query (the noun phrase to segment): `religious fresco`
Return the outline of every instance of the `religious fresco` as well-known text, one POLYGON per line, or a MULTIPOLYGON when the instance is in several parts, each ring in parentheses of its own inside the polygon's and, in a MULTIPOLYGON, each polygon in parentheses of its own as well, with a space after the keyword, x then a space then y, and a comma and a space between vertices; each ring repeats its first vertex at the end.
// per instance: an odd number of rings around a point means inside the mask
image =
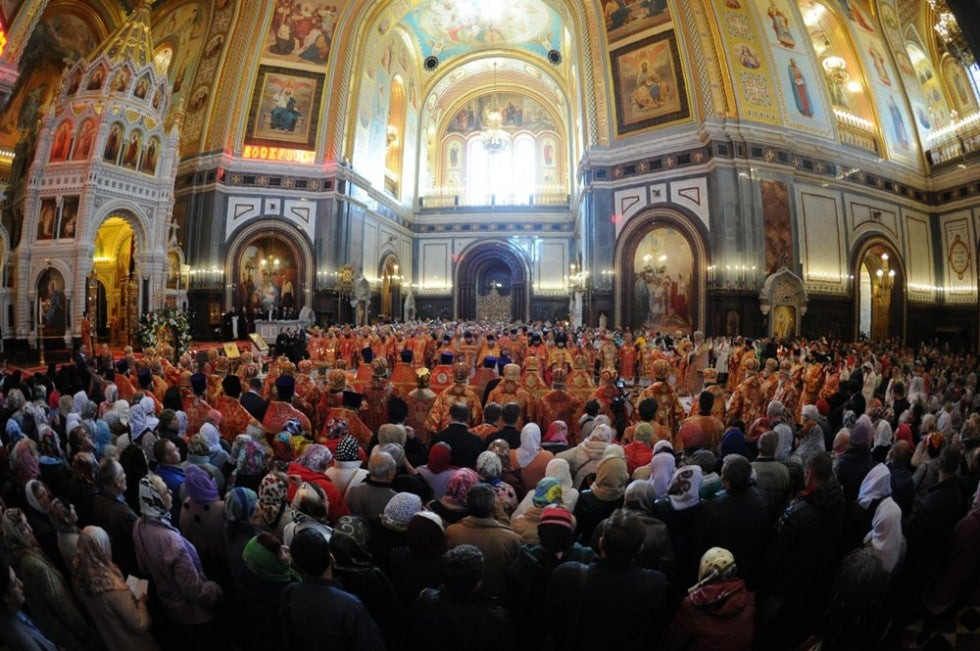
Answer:
POLYGON ((79 209, 79 196, 69 196, 62 199, 61 215, 58 230, 58 239, 74 239, 76 232, 76 226, 79 209))
POLYGON ((676 228, 661 226, 653 229, 644 236, 637 247, 633 263, 633 322, 631 326, 635 328, 649 328, 657 331, 673 333, 678 330, 689 333, 693 330, 693 317, 696 307, 694 301, 694 255, 686 238, 676 228))
POLYGON ((57 206, 55 198, 41 198, 38 225, 37 240, 49 240, 54 239, 57 219, 57 206))
POLYGON ((266 236, 255 239, 244 248, 236 266, 236 307, 252 312, 266 313, 272 310, 286 310, 293 311, 298 309, 298 268, 293 249, 279 238, 266 236))
POLYGON ((771 274, 783 266, 790 268, 794 267, 793 243, 790 214, 789 194, 787 184, 781 181, 771 180, 760 180, 765 239, 766 275, 771 274))
POLYGON ((666 0, 603 0, 602 8, 607 38, 607 42, 614 43, 632 35, 670 22, 671 16, 666 0))
POLYGON ((43 336, 48 337, 64 336, 67 326, 67 303, 64 278, 59 270, 52 268, 47 268, 41 275, 37 283, 38 320, 42 328, 43 336))
POLYGON ((271 23, 264 45, 263 57, 283 62, 321 66, 327 63, 340 3, 336 0, 276 0, 271 23))
POLYGON ((489 111, 496 106, 502 114, 502 129, 509 132, 524 131, 537 132, 557 129, 557 125, 542 105, 532 98, 514 93, 505 93, 485 94, 471 100, 457 110, 447 124, 446 132, 466 135, 482 131, 487 123, 489 111))
POLYGON ((673 29, 623 47, 611 52, 612 65, 616 104, 617 129, 620 136, 666 123, 689 118, 690 114, 684 78, 680 62, 676 38, 673 29))
POLYGON ((402 18, 402 24, 407 25, 420 48, 423 58, 433 55, 443 60, 477 49, 495 48, 503 46, 521 48, 544 57, 551 49, 561 49, 562 20, 558 13, 543 0, 510 0, 488 3, 483 0, 459 0, 450 3, 443 0, 424 0, 402 18))
MULTIPOLYGON (((807 42, 808 34, 806 28, 801 22, 795 6, 791 5, 787 0, 742 0, 750 12, 754 8, 761 32, 760 50, 765 50, 763 65, 771 63, 770 77, 776 81, 775 90, 781 97, 783 123, 790 128, 825 137, 832 137, 834 132, 829 111, 822 88, 824 81, 819 68, 814 65, 807 42)), ((738 57, 740 67, 742 55, 741 50, 738 57)))
POLYGON ((319 108, 324 82, 324 75, 262 65, 259 69, 251 105, 245 143, 275 146, 285 143, 313 149, 315 145, 319 115, 319 108))
POLYGON ((977 99, 972 86, 968 80, 966 71, 952 59, 946 59, 943 63, 942 71, 948 88, 960 116, 966 116, 980 110, 977 99))

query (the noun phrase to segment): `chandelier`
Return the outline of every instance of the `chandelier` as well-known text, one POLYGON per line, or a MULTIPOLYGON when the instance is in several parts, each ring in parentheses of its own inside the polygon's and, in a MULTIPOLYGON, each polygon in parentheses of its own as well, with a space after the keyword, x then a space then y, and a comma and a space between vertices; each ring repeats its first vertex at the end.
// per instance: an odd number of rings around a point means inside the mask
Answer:
POLYGON ((491 104, 486 116, 486 123, 481 139, 483 147, 488 154, 496 154, 506 149, 510 141, 510 136, 503 128, 503 117, 499 107, 496 92, 496 71, 497 63, 494 61, 493 68, 492 92, 490 100, 491 104))
POLYGON ((889 257, 888 253, 881 253, 881 266, 875 273, 872 283, 872 293, 873 297, 880 302, 884 302, 889 297, 894 284, 895 274, 895 270, 889 268, 889 257))
POLYGON ((828 56, 823 59, 822 64, 828 77, 835 83, 841 85, 848 81, 849 77, 845 60, 841 57, 837 56, 828 56))
POLYGON ((966 67, 970 66, 976 61, 970 46, 962 32, 954 14, 944 0, 928 0, 929 4, 935 15, 934 29, 945 48, 959 63, 966 67))

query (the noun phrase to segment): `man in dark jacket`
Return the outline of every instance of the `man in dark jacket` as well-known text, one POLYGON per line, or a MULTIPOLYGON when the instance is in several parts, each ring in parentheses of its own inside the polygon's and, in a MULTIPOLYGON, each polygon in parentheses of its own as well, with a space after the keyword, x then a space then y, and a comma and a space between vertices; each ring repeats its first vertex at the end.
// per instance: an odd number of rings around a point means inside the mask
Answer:
POLYGON ((761 552, 767 539, 770 522, 767 503, 761 491, 751 485, 752 465, 741 455, 731 454, 724 459, 721 476, 725 491, 714 499, 705 501, 701 518, 700 546, 697 551, 698 558, 709 548, 720 547, 729 550, 734 556, 739 573, 751 588, 754 584, 761 552))
POLYGON ((487 437, 485 441, 488 446, 493 440, 502 439, 506 441, 512 450, 516 450, 521 445, 520 440, 520 430, 515 427, 521 416, 521 406, 517 403, 511 402, 503 405, 501 412, 501 420, 504 426, 494 434, 487 437))
POLYGON ((873 426, 869 416, 863 415, 858 418, 851 431, 849 446, 839 460, 836 470, 837 478, 841 485, 846 503, 850 504, 856 501, 862 481, 874 465, 870 452, 873 434, 873 426))
POLYGON ((243 407, 260 423, 264 420, 268 406, 268 402, 261 397, 262 384, 262 380, 257 378, 253 378, 249 380, 249 389, 246 393, 242 394, 239 400, 243 407))
POLYGON ((327 539, 313 527, 297 531, 290 546, 291 560, 302 576, 302 583, 291 584, 283 591, 280 614, 284 641, 286 649, 345 649, 371 651, 384 648, 384 640, 378 627, 357 597, 341 590, 334 585, 332 577, 333 559, 327 539))
POLYGON ((133 526, 138 517, 125 501, 126 475, 121 465, 112 458, 105 458, 101 465, 95 479, 99 494, 94 497, 91 510, 91 523, 104 529, 108 534, 112 543, 112 558, 124 575, 139 575, 132 535, 133 526))
POLYGON ((950 538, 956 525, 966 512, 967 501, 958 472, 962 457, 960 452, 955 446, 947 446, 940 455, 939 480, 928 492, 920 505, 909 520, 905 531, 908 548, 904 577, 903 602, 911 607, 920 603, 922 592, 932 587, 940 577, 940 569, 944 567, 948 556, 950 538))
POLYGON ((832 460, 825 451, 812 457, 805 467, 805 488, 779 519, 767 552, 767 563, 759 586, 764 595, 760 609, 760 636, 765 635, 767 648, 791 648, 810 633, 823 610, 826 595, 838 560, 837 554, 844 510, 844 501, 841 486, 833 475, 832 460))
POLYGON ((517 638, 513 624, 507 611, 480 593, 484 575, 484 556, 478 548, 464 544, 447 551, 442 558, 443 584, 439 589, 425 589, 415 602, 413 617, 416 627, 412 640, 420 648, 435 651, 464 649, 468 651, 486 651, 516 648, 517 638))
MULTIPOLYGON (((637 566, 659 571, 669 578, 673 577, 676 561, 667 525, 654 515, 655 490, 649 481, 634 481, 628 485, 624 497, 624 504, 621 511, 636 518, 644 529, 643 548, 634 561, 637 566)), ((591 545, 593 549, 598 549, 600 540, 611 522, 611 517, 601 522, 592 534, 591 545)))
POLYGON ((903 521, 907 521, 911 515, 915 491, 915 487, 909 463, 912 455, 912 449, 906 441, 895 441, 889 451, 886 464, 890 472, 890 477, 892 497, 902 510, 903 521))
POLYGON ((484 449, 484 442, 469 430, 468 425, 470 414, 469 408, 464 403, 455 403, 449 407, 449 415, 450 423, 447 427, 431 439, 430 446, 443 441, 452 449, 451 465, 458 467, 475 468, 477 458, 484 449))
POLYGON ((634 562, 642 547, 644 538, 643 526, 632 514, 619 510, 611 516, 599 541, 600 560, 588 566, 578 563, 565 563, 555 570, 549 583, 548 596, 544 603, 543 621, 561 622, 551 628, 556 648, 570 651, 635 647, 638 641, 658 640, 663 627, 666 579, 659 571, 635 567, 634 562))

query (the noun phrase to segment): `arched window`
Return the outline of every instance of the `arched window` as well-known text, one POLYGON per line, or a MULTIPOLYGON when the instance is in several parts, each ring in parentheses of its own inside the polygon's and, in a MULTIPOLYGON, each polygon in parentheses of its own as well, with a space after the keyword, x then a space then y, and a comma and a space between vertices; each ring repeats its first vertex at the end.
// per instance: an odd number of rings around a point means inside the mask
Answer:
POLYGON ((521 204, 527 203, 535 191, 537 176, 536 144, 533 138, 527 134, 523 134, 514 141, 512 169, 513 173, 513 181, 512 186, 514 195, 512 203, 521 204))

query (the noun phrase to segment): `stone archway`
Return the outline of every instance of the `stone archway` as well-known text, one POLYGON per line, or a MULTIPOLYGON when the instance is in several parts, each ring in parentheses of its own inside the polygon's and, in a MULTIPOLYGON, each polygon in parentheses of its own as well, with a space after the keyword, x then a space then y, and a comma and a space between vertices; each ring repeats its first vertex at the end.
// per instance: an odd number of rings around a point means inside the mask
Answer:
POLYGON ((381 282, 381 288, 379 316, 385 319, 395 319, 401 317, 401 282, 402 278, 398 257, 393 253, 387 253, 382 259, 379 275, 381 282))
POLYGON ((866 333, 873 339, 896 337, 904 341, 906 329, 907 299, 906 287, 907 279, 905 263, 896 246, 889 240, 879 235, 871 235, 859 241, 853 250, 850 267, 853 279, 854 333, 855 339, 862 334, 862 317, 869 321, 866 333))
POLYGON ((480 243, 463 252, 455 264, 455 313, 457 319, 476 320, 480 316, 489 321, 527 321, 530 297, 530 276, 526 260, 506 242, 497 240, 480 243))
POLYGON ((253 318, 267 318, 271 311, 274 318, 284 317, 288 311, 294 318, 302 306, 311 304, 313 285, 312 250, 306 238, 297 231, 266 219, 247 225, 232 238, 225 261, 225 308, 243 312, 253 318))

